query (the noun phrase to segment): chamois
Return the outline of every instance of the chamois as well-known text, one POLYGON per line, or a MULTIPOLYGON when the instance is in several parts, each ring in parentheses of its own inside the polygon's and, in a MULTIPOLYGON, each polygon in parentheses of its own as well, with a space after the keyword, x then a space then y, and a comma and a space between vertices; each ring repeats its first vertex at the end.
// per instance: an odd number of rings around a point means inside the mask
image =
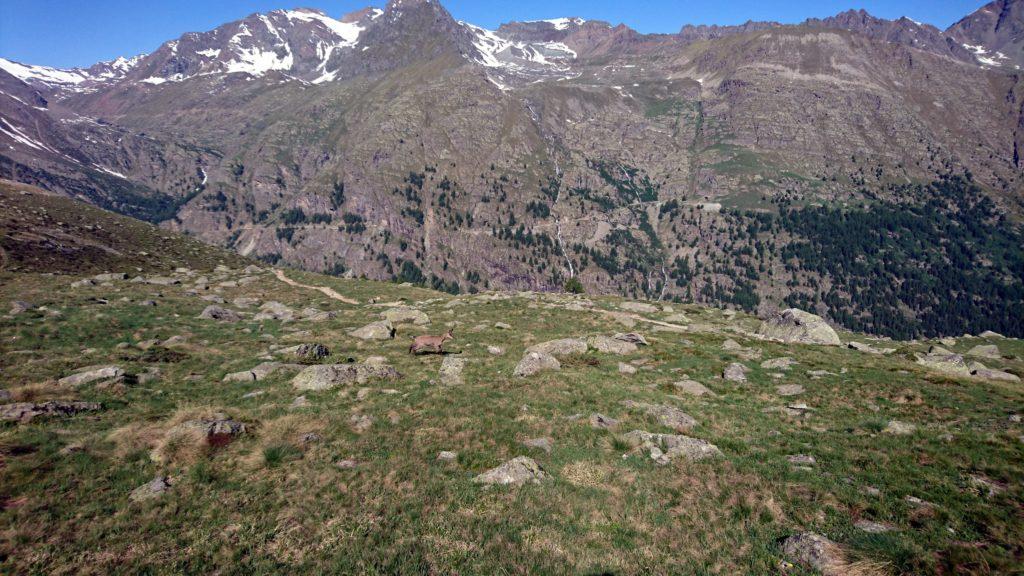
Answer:
POLYGON ((443 354, 442 346, 446 341, 454 339, 453 330, 449 329, 447 333, 441 336, 433 336, 425 335, 415 337, 410 345, 409 352, 414 355, 425 350, 437 354, 443 354))

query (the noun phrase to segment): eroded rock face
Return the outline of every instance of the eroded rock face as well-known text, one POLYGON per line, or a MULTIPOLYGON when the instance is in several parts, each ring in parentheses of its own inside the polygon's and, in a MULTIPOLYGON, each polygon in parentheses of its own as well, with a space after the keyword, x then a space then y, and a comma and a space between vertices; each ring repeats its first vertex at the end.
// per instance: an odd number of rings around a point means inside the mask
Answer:
POLYGON ((549 476, 533 459, 523 456, 519 456, 474 478, 474 482, 491 485, 521 485, 527 483, 538 483, 549 476))
POLYGON ((587 352, 588 348, 587 342, 581 338, 564 338, 545 342, 534 345, 527 349, 527 353, 536 352, 558 358, 578 354, 583 354, 587 352))
POLYGON ((633 447, 635 451, 646 452, 656 463, 664 465, 677 458, 682 458, 688 461, 697 461, 722 456, 721 451, 714 445, 704 440, 682 435, 656 434, 644 431, 636 430, 623 435, 623 440, 633 447))
POLYGON ((93 402, 50 401, 42 403, 20 403, 8 404, 0 406, 0 420, 7 421, 28 422, 37 417, 72 416, 84 412, 98 411, 102 409, 101 404, 93 402))
POLYGON ((533 351, 535 352, 527 352, 515 368, 513 374, 518 377, 525 377, 532 376, 540 372, 548 370, 560 370, 561 365, 557 358, 548 354, 533 351))
POLYGON ((375 380, 394 380, 399 378, 400 374, 393 367, 386 365, 349 364, 342 364, 338 365, 317 365, 307 367, 293 379, 292 384, 295 389, 303 391, 314 391, 329 390, 343 385, 362 384, 375 380))
POLYGON ((788 309, 763 322, 758 330, 758 334, 774 340, 790 343, 830 345, 841 345, 838 334, 819 316, 797 309, 788 309))

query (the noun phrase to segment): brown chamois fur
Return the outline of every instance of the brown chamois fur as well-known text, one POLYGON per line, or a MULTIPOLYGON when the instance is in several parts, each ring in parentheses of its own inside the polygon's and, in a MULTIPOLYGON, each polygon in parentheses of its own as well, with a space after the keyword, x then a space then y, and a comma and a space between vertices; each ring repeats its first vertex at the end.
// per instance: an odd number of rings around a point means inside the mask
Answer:
POLYGON ((448 332, 441 336, 435 336, 425 335, 415 337, 410 345, 409 352, 415 354, 422 351, 426 351, 437 354, 443 353, 442 345, 447 341, 454 339, 453 330, 449 329, 448 332))

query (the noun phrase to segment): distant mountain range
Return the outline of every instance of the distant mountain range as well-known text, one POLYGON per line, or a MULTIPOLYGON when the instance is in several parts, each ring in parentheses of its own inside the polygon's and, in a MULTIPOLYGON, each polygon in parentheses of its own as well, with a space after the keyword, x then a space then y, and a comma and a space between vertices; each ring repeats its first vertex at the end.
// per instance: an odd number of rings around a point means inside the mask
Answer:
POLYGON ((368 8, 337 19, 312 9, 275 10, 166 42, 152 53, 65 71, 0 59, 0 175, 80 198, 273 262, 329 272, 417 282, 452 291, 500 287, 551 290, 576 277, 586 289, 662 299, 689 299, 761 310, 800 303, 855 329, 898 335, 964 331, 1021 306, 1024 269, 1017 240, 1024 201, 1020 149, 1024 141, 1024 21, 1021 0, 994 1, 944 31, 905 18, 889 21, 856 10, 792 25, 755 21, 739 26, 684 26, 678 34, 642 34, 625 26, 576 18, 507 23, 493 31, 455 20, 436 0, 392 0, 384 9, 368 8))

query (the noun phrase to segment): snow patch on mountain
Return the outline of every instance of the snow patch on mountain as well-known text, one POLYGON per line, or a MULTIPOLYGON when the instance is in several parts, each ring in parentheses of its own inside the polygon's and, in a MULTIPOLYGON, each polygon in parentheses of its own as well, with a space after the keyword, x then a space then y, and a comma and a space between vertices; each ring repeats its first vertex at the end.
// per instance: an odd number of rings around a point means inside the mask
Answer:
POLYGON ((981 45, 972 45, 964 43, 963 47, 973 53, 978 62, 986 66, 995 67, 1001 65, 1000 60, 1010 60, 1005 54, 998 52, 992 55, 981 45))
POLYGON ((25 82, 35 81, 47 84, 69 86, 77 85, 88 80, 88 76, 79 70, 66 70, 42 66, 22 64, 18 62, 0 58, 0 68, 25 82))
POLYGON ((584 24, 587 20, 578 17, 570 18, 566 18, 562 18, 528 21, 529 22, 545 22, 553 25, 556 30, 562 31, 568 29, 570 25, 574 24, 578 26, 584 24))

